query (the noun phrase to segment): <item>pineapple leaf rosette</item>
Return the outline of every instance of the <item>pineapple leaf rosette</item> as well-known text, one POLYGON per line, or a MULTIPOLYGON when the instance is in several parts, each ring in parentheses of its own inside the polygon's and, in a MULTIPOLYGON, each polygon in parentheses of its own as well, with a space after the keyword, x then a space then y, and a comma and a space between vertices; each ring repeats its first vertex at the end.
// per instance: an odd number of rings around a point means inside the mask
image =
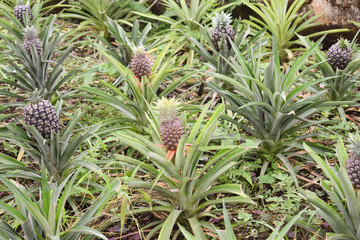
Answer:
MULTIPOLYGON (((103 130, 100 130, 100 124, 93 125, 85 129, 76 129, 80 119, 84 115, 80 111, 76 111, 71 119, 67 124, 65 128, 61 130, 59 120, 61 101, 57 104, 55 108, 46 100, 36 100, 26 106, 24 110, 24 120, 23 128, 12 123, 7 124, 0 130, 0 139, 4 139, 13 142, 25 150, 25 157, 28 156, 37 161, 39 165, 44 165, 49 175, 58 181, 62 181, 66 177, 68 172, 72 170, 74 166, 81 166, 93 170, 99 170, 99 168, 94 164, 81 158, 81 155, 75 158, 75 154, 81 145, 95 134, 99 134, 103 130)), ((28 171, 21 171, 18 176, 26 176, 28 171)))
MULTIPOLYGON (((36 27, 31 25, 24 28, 23 31, 24 38, 22 42, 16 41, 7 41, 7 46, 10 51, 10 55, 12 58, 9 62, 9 66, 2 66, 2 68, 13 78, 0 80, 0 83, 5 83, 29 93, 34 92, 37 88, 41 93, 41 97, 45 100, 51 100, 63 83, 71 80, 80 69, 81 68, 75 68, 68 73, 67 73, 62 65, 72 50, 72 45, 68 46, 64 51, 60 52, 58 56, 54 57, 57 47, 64 35, 57 31, 55 31, 58 26, 54 26, 56 18, 54 15, 47 18, 46 25, 39 34, 36 27), (20 61, 21 65, 18 64, 20 61)), ((2 91, 1 94, 22 99, 24 98, 20 95, 2 91)))
MULTIPOLYGON (((321 16, 317 14, 310 17, 308 16, 312 14, 313 10, 304 12, 302 9, 306 0, 295 0, 291 1, 287 0, 268 0, 258 1, 254 3, 250 0, 244 0, 241 2, 257 14, 251 15, 249 20, 243 20, 244 23, 250 25, 252 29, 252 34, 256 34, 256 32, 266 28, 266 36, 269 40, 269 47, 275 43, 272 42, 277 42, 280 59, 282 63, 293 59, 293 52, 300 50, 296 46, 301 44, 300 40, 296 39, 298 33, 322 24, 316 20, 321 16)), ((348 29, 333 29, 315 32, 308 35, 309 38, 318 37, 322 36, 327 33, 335 33, 349 31, 348 29)))
POLYGON ((250 56, 248 60, 233 46, 236 54, 228 60, 231 69, 234 73, 234 77, 230 77, 225 75, 214 72, 207 72, 208 80, 204 82, 212 89, 225 99, 227 104, 227 109, 244 117, 249 122, 250 126, 228 116, 224 116, 225 119, 236 124, 252 136, 258 147, 258 153, 274 155, 284 160, 283 152, 289 151, 295 147, 303 147, 297 141, 310 135, 296 135, 300 130, 320 123, 307 118, 318 111, 318 107, 327 104, 324 96, 326 91, 317 92, 306 97, 302 97, 303 91, 311 91, 311 88, 325 80, 319 79, 312 81, 304 82, 303 75, 310 71, 311 67, 304 69, 299 74, 299 71, 304 65, 316 46, 320 44, 321 38, 314 46, 297 58, 296 61, 285 70, 281 67, 278 48, 275 40, 273 43, 274 52, 267 67, 264 69, 260 59, 262 54, 255 54, 250 56), (229 84, 232 88, 226 89, 221 85, 211 79, 218 79, 229 84))
POLYGON ((339 139, 336 150, 336 155, 338 159, 339 165, 330 165, 328 161, 324 160, 317 154, 309 146, 304 143, 304 147, 308 153, 318 165, 325 175, 326 179, 321 180, 321 186, 332 201, 330 203, 321 199, 314 192, 299 188, 298 190, 299 194, 303 197, 312 205, 317 209, 319 214, 325 219, 335 233, 326 233, 327 239, 342 239, 355 240, 360 239, 360 228, 359 224, 360 220, 360 193, 359 189, 360 185, 359 154, 360 136, 358 133, 355 135, 350 135, 350 141, 351 145, 349 147, 350 157, 347 153, 343 141, 339 139))
POLYGON ((14 39, 23 40, 24 36, 22 30, 25 26, 26 27, 33 25, 40 29, 46 28, 48 22, 48 17, 43 17, 46 15, 53 15, 49 18, 55 17, 53 14, 47 14, 52 11, 52 6, 43 6, 49 1, 26 1, 18 0, 20 1, 11 0, 9 1, 0 1, 0 15, 6 17, 0 19, 0 26, 7 30, 9 34, 0 37, 13 41, 14 39))
MULTIPOLYGON (((233 227, 231 224, 230 218, 227 210, 225 207, 224 201, 223 203, 223 214, 224 220, 225 230, 221 230, 214 227, 216 230, 217 236, 219 240, 223 240, 236 239, 236 235, 235 235, 233 227)), ((188 231, 181 225, 178 222, 178 225, 182 234, 183 234, 186 239, 187 240, 196 240, 196 237, 193 235, 188 231)))
POLYGON ((22 29, 26 26, 30 25, 32 22, 34 17, 33 12, 30 6, 22 1, 18 1, 14 7, 10 2, 4 1, 0 1, 0 15, 4 16, 8 19, 0 19, 0 26, 8 30, 13 36, 7 35, 0 37, 11 40, 14 40, 14 37, 18 39, 23 39, 22 29))
MULTIPOLYGON (((321 86, 328 90, 326 96, 329 101, 349 101, 343 104, 353 104, 354 102, 359 96, 358 91, 353 91, 357 85, 358 79, 360 76, 360 51, 353 53, 351 46, 355 44, 359 31, 351 42, 345 39, 340 38, 338 41, 329 48, 326 54, 321 51, 319 47, 316 47, 312 54, 316 63, 320 70, 321 75, 310 72, 307 73, 313 78, 316 79, 324 78, 325 80, 321 86)), ((313 43, 306 37, 300 37, 304 45, 308 48, 312 47, 313 43)), ((322 90, 319 86, 318 91, 322 90)))
POLYGON ((132 9, 147 11, 144 4, 146 0, 135 1, 129 0, 124 0, 120 1, 116 0, 76 0, 70 0, 63 4, 56 4, 64 9, 64 11, 60 16, 61 18, 81 20, 81 24, 77 27, 68 32, 68 37, 71 37, 70 42, 76 42, 80 38, 85 36, 90 37, 99 36, 108 40, 112 37, 107 28, 106 23, 107 18, 113 19, 113 20, 128 26, 132 26, 130 22, 133 18, 132 9), (94 34, 89 34, 89 29, 94 34))
POLYGON ((235 56, 236 51, 232 49, 231 41, 246 59, 247 59, 251 56, 250 53, 258 52, 259 48, 266 45, 267 39, 262 37, 265 32, 265 28, 260 31, 254 36, 250 36, 250 27, 247 25, 240 25, 239 19, 234 21, 233 27, 230 26, 231 18, 230 14, 226 14, 223 12, 220 14, 217 13, 213 18, 213 27, 210 31, 201 30, 205 40, 201 42, 191 36, 189 39, 193 45, 189 45, 188 47, 196 52, 205 59, 206 63, 213 71, 229 76, 233 75, 228 59, 235 56))
POLYGON ((111 181, 103 174, 105 185, 101 193, 92 201, 90 206, 82 211, 82 214, 74 217, 77 221, 73 224, 67 225, 65 222, 67 218, 63 216, 69 209, 67 205, 73 195, 73 190, 78 183, 76 182, 79 178, 80 169, 72 172, 60 183, 47 176, 46 171, 42 171, 40 178, 41 186, 34 191, 16 181, 9 179, 4 176, 0 176, 0 180, 12 193, 15 201, 2 198, 0 202, 0 206, 3 212, 16 220, 15 226, 4 221, 0 221, 0 239, 56 239, 61 240, 80 239, 81 235, 95 236, 99 239, 107 239, 104 235, 97 230, 91 227, 91 221, 98 217, 97 213, 103 209, 107 201, 121 189, 120 183, 118 179, 111 181), (21 226, 21 237, 19 231, 19 225, 21 226))
MULTIPOLYGON (((216 233, 216 229, 203 218, 217 214, 209 206, 216 204, 229 203, 255 204, 242 190, 241 185, 235 184, 216 185, 216 181, 218 177, 236 165, 239 161, 250 149, 224 145, 222 150, 215 154, 210 156, 205 152, 218 125, 218 119, 224 111, 224 104, 219 105, 213 112, 210 118, 207 118, 208 103, 192 127, 188 136, 182 135, 177 144, 178 134, 184 132, 176 117, 162 116, 162 127, 160 131, 163 136, 164 145, 169 144, 168 148, 173 148, 176 142, 176 151, 173 161, 168 161, 166 149, 160 148, 147 137, 130 131, 115 133, 119 140, 135 149, 146 158, 146 162, 129 156, 121 155, 116 155, 119 166, 126 166, 136 171, 132 176, 124 178, 129 188, 150 190, 156 192, 147 202, 132 202, 133 208, 126 213, 133 215, 148 212, 159 211, 168 213, 167 218, 157 221, 157 226, 152 225, 152 229, 145 238, 150 239, 157 237, 161 240, 168 240, 173 236, 181 234, 181 230, 176 227, 178 223, 194 235, 196 239, 203 240, 207 239, 203 229, 208 229, 216 233), (135 177, 139 173, 144 173, 147 177, 143 180, 135 177), (200 163, 203 156, 209 157, 209 161, 205 163, 200 163), (218 194, 225 194, 221 199, 211 197, 218 194), (186 143, 190 144, 190 148, 186 151, 186 143), (148 203, 148 207, 143 206, 148 203), (138 203, 141 207, 137 208, 138 203)), ((165 104, 177 104, 172 99, 165 104)), ((173 112, 169 114, 174 116, 173 112)), ((118 220, 121 221, 121 215, 118 220)))
MULTIPOLYGON (((133 126, 139 130, 143 130, 150 124, 147 115, 150 111, 149 106, 158 99, 169 94, 182 84, 193 77, 199 71, 190 71, 181 76, 176 78, 171 78, 173 73, 180 70, 179 68, 173 68, 173 59, 169 59, 165 56, 171 47, 171 43, 166 44, 163 49, 151 49, 161 51, 155 56, 151 56, 148 50, 146 51, 142 42, 148 30, 144 30, 139 37, 137 32, 133 32, 132 40, 124 37, 121 38, 125 45, 134 51, 130 59, 126 60, 125 57, 109 51, 98 45, 99 52, 118 70, 120 77, 120 81, 124 81, 128 87, 127 91, 123 91, 116 87, 117 82, 112 84, 100 80, 102 87, 96 87, 86 86, 79 89, 88 100, 114 107, 123 117, 129 121, 133 122, 133 126), (164 84, 164 79, 171 79, 170 83, 164 84)), ((118 30, 115 36, 118 41, 121 35, 125 34, 116 23, 109 20, 109 27, 111 24, 113 31, 118 30)))
MULTIPOLYGON (((111 35, 115 40, 115 42, 111 42, 103 37, 96 36, 101 40, 103 44, 97 46, 125 66, 129 66, 131 61, 133 61, 135 51, 138 47, 146 45, 146 49, 151 49, 155 48, 160 41, 159 40, 153 41, 146 36, 151 31, 152 27, 151 23, 149 23, 141 30, 140 25, 137 19, 133 20, 131 34, 127 33, 117 22, 107 17, 107 22, 105 23, 111 35)), ((149 69, 152 70, 153 64, 149 64, 149 69)), ((150 60, 153 57, 149 56, 150 60)), ((143 49, 145 50, 145 46, 143 49)))
MULTIPOLYGON (((220 5, 218 0, 209 0, 205 1, 199 0, 192 0, 188 6, 184 0, 179 1, 171 0, 164 0, 162 1, 166 8, 166 14, 161 15, 159 16, 151 13, 135 11, 134 13, 140 16, 158 21, 168 25, 170 27, 163 31, 158 35, 154 37, 164 39, 172 42, 172 48, 173 52, 172 55, 181 55, 176 62, 180 65, 184 63, 192 64, 194 60, 194 50, 188 47, 190 43, 189 36, 200 42, 204 41, 204 35, 201 31, 207 23, 211 22, 211 18, 209 13, 219 13, 237 4, 237 2, 233 2, 226 4, 220 5)), ((222 31, 231 36, 235 35, 232 29, 228 24, 230 20, 228 15, 224 14, 220 17, 224 19, 218 24, 224 24, 225 31, 219 29, 216 34, 220 39, 222 35, 219 31, 222 31)))

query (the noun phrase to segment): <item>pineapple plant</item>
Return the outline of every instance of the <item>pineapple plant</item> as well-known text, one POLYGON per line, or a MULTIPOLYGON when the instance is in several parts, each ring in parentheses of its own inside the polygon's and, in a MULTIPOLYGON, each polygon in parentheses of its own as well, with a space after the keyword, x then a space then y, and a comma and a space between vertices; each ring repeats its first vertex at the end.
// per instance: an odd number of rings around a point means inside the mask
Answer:
MULTIPOLYGON (((37 53, 41 51, 40 42, 37 40, 12 41, 5 39, 6 45, 9 50, 9 53, 11 57, 8 62, 10 67, 6 69, 6 72, 13 77, 13 81, 6 82, 15 88, 19 88, 25 92, 31 93, 38 89, 42 94, 41 98, 45 100, 51 100, 54 95, 59 89, 65 81, 68 81, 74 77, 79 72, 81 67, 77 67, 68 72, 64 69, 63 64, 71 52, 73 45, 71 44, 65 49, 62 51, 57 51, 58 46, 65 34, 61 34, 60 31, 55 31, 57 26, 54 26, 56 15, 52 15, 45 19, 44 25, 45 27, 40 33, 42 45, 42 52, 40 57, 37 53), (31 48, 35 48, 34 56, 27 54, 31 48), (56 61, 53 59, 56 54, 56 61), (30 45, 35 43, 35 46, 30 45)), ((35 28, 29 32, 33 32, 29 35, 35 35, 35 28)), ((31 29, 31 27, 26 27, 25 29, 31 29)))
POLYGON ((230 25, 231 21, 231 14, 227 14, 223 12, 219 13, 215 13, 215 17, 213 17, 213 28, 211 32, 211 39, 217 51, 219 51, 219 46, 218 42, 224 37, 225 38, 227 43, 227 47, 229 48, 231 47, 230 43, 228 39, 231 39, 233 42, 235 39, 235 33, 233 29, 230 25))
POLYGON ((134 53, 130 62, 130 67, 135 76, 139 79, 140 79, 144 76, 149 76, 151 72, 152 68, 154 64, 154 60, 151 55, 147 52, 146 52, 144 47, 141 44, 140 46, 135 48, 134 53))
POLYGON ((23 33, 24 37, 23 46, 28 54, 31 56, 31 52, 32 46, 35 46, 37 54, 40 55, 43 49, 42 45, 42 41, 37 37, 37 29, 33 26, 29 26, 25 28, 24 27, 23 33))
POLYGON ((27 104, 24 109, 24 115, 25 123, 30 126, 34 126, 41 135, 46 139, 50 139, 51 132, 57 133, 56 134, 60 133, 60 125, 58 117, 55 109, 49 101, 40 99, 39 94, 35 91, 30 98, 30 103, 27 104))
MULTIPOLYGON (((347 151, 341 138, 340 138, 336 147, 336 157, 339 163, 331 164, 320 156, 304 142, 304 148, 314 160, 322 171, 324 176, 327 180, 321 180, 320 185, 322 189, 329 197, 325 199, 321 198, 314 192, 310 190, 306 190, 299 187, 297 190, 307 201, 309 201, 319 214, 329 225, 329 226, 334 231, 329 231, 324 235, 325 239, 358 240, 360 229, 359 220, 360 206, 359 208, 360 196, 359 191, 351 186, 353 181, 351 176, 347 172, 349 162, 352 162, 356 164, 355 152, 351 152, 352 156, 348 157, 347 151)), ((356 136, 350 136, 351 141, 356 141, 356 145, 359 146, 360 137, 357 133, 356 136)))
POLYGON ((181 138, 184 134, 184 127, 180 121, 177 117, 177 111, 180 103, 173 98, 169 99, 162 97, 156 104, 156 109, 160 117, 160 135, 164 145, 167 150, 176 150, 179 142, 181 138))
POLYGON ((24 24, 24 16, 27 11, 29 15, 29 20, 32 21, 33 19, 32 11, 30 7, 29 6, 24 4, 23 1, 18 1, 16 6, 14 8, 14 14, 17 19, 23 24, 24 24))
POLYGON ((346 170, 350 179, 350 180, 355 188, 358 189, 360 188, 360 136, 358 132, 354 135, 350 134, 349 136, 350 146, 349 144, 350 151, 350 156, 347 162, 346 166, 346 170))
POLYGON ((335 72, 337 68, 340 70, 344 70, 353 57, 352 50, 350 46, 349 41, 343 38, 340 38, 337 43, 333 44, 329 49, 327 53, 327 61, 334 70, 335 72))

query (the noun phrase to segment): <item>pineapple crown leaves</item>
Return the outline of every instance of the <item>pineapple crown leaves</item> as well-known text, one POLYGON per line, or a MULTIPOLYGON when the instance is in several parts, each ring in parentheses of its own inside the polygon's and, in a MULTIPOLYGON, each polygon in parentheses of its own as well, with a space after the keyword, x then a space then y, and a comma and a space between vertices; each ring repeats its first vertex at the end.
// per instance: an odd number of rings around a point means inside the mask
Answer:
POLYGON ((180 104, 175 98, 170 98, 170 99, 163 97, 157 101, 155 108, 159 115, 162 122, 166 122, 176 117, 178 108, 180 104))
POLYGON ((28 93, 28 96, 27 97, 30 103, 37 103, 44 99, 44 92, 38 89, 36 89, 32 92, 28 93))
POLYGON ((135 54, 144 54, 146 51, 145 52, 146 48, 141 44, 138 46, 134 46, 132 47, 134 55, 135 54))
POLYGON ((215 17, 212 18, 213 22, 214 29, 215 28, 224 28, 230 25, 231 21, 231 14, 226 14, 226 13, 222 11, 219 15, 219 13, 215 13, 215 17))
POLYGON ((37 30, 35 26, 28 26, 23 29, 23 34, 25 39, 33 39, 37 38, 37 30))
POLYGON ((139 45, 132 44, 130 47, 132 52, 132 56, 139 55, 147 54, 149 56, 151 55, 145 50, 147 50, 145 46, 144 45, 140 43, 139 45))
POLYGON ((338 45, 340 49, 344 50, 348 50, 350 48, 350 44, 348 40, 343 38, 340 38, 337 43, 337 45, 338 45))
POLYGON ((18 5, 24 5, 24 0, 17 0, 16 3, 18 5))

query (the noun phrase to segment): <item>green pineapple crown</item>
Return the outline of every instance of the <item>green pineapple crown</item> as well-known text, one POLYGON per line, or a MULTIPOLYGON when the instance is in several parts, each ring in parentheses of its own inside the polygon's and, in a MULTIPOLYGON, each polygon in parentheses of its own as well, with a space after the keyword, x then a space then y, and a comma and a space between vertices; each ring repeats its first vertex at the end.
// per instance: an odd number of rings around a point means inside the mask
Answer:
POLYGON ((155 108, 157 111, 159 115, 162 122, 166 122, 171 120, 172 119, 176 118, 178 108, 180 104, 175 98, 170 98, 170 99, 162 97, 156 104, 155 108))
POLYGON ((349 139, 348 139, 350 143, 349 147, 349 151, 353 154, 356 155, 360 155, 360 136, 359 132, 356 132, 356 134, 349 134, 349 139))
POLYGON ((341 38, 340 38, 337 43, 337 44, 339 47, 340 48, 343 50, 345 50, 349 49, 350 45, 349 41, 347 39, 341 38))
POLYGON ((146 48, 141 44, 138 46, 134 46, 133 49, 134 54, 144 54, 146 50, 146 48))
POLYGON ((24 5, 24 0, 17 0, 16 3, 18 5, 24 5))
POLYGON ((226 14, 226 13, 222 11, 219 15, 219 13, 215 13, 215 17, 212 18, 213 22, 214 29, 215 28, 225 28, 230 25, 231 21, 231 14, 226 14))
POLYGON ((37 38, 37 30, 35 26, 28 26, 24 28, 23 31, 24 38, 30 40, 30 39, 34 39, 37 38))
POLYGON ((27 98, 30 104, 31 103, 37 103, 44 99, 44 91, 38 90, 40 89, 35 89, 34 91, 27 94, 27 98))

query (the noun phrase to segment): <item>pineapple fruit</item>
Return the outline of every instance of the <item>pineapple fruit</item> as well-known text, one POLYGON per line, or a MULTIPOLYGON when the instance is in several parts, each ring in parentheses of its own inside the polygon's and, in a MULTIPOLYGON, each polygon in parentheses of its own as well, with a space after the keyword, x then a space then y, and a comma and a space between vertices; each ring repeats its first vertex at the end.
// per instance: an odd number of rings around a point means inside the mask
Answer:
POLYGON ((42 136, 46 139, 50 139, 51 132, 57 133, 56 134, 60 133, 60 125, 59 120, 54 108, 49 101, 45 100, 41 100, 35 95, 25 107, 24 111, 24 115, 25 123, 30 126, 34 126, 42 136))
POLYGON ((360 188, 360 136, 358 132, 354 135, 350 134, 349 138, 350 144, 349 149, 350 147, 350 155, 348 161, 347 160, 346 170, 350 179, 350 180, 355 188, 360 188))
POLYGON ((25 27, 23 31, 24 37, 23 45, 27 53, 31 56, 32 53, 31 52, 32 46, 35 46, 37 54, 40 55, 43 49, 41 40, 37 37, 37 30, 34 26, 25 27))
POLYGON ((231 39, 233 42, 235 39, 235 33, 233 29, 230 25, 231 21, 231 14, 227 14, 223 12, 219 13, 215 13, 215 17, 213 17, 213 27, 214 27, 211 32, 211 39, 217 51, 219 51, 219 43, 223 37, 227 40, 226 41, 228 49, 232 48, 231 47, 230 41, 227 39, 231 39))
POLYGON ((180 104, 180 103, 173 98, 169 99, 163 97, 163 98, 158 101, 156 105, 156 109, 160 117, 161 122, 160 127, 160 131, 161 139, 164 145, 167 150, 176 150, 179 142, 181 138, 184 134, 184 127, 180 121, 177 117, 177 110, 180 104))
POLYGON ((24 5, 23 1, 18 1, 16 6, 14 8, 14 14, 17 19, 23 24, 24 24, 24 16, 27 11, 28 13, 30 22, 31 20, 32 22, 33 18, 32 11, 30 7, 28 5, 24 5))
POLYGON ((344 70, 353 57, 351 48, 348 41, 342 38, 340 38, 337 43, 333 44, 329 49, 327 53, 327 61, 336 72, 337 67, 340 70, 344 70))
POLYGON ((154 64, 154 60, 151 55, 147 52, 146 52, 144 46, 140 46, 135 49, 134 54, 130 62, 130 67, 134 74, 138 79, 141 79, 143 75, 144 76, 149 76, 151 72, 151 70, 154 64))

